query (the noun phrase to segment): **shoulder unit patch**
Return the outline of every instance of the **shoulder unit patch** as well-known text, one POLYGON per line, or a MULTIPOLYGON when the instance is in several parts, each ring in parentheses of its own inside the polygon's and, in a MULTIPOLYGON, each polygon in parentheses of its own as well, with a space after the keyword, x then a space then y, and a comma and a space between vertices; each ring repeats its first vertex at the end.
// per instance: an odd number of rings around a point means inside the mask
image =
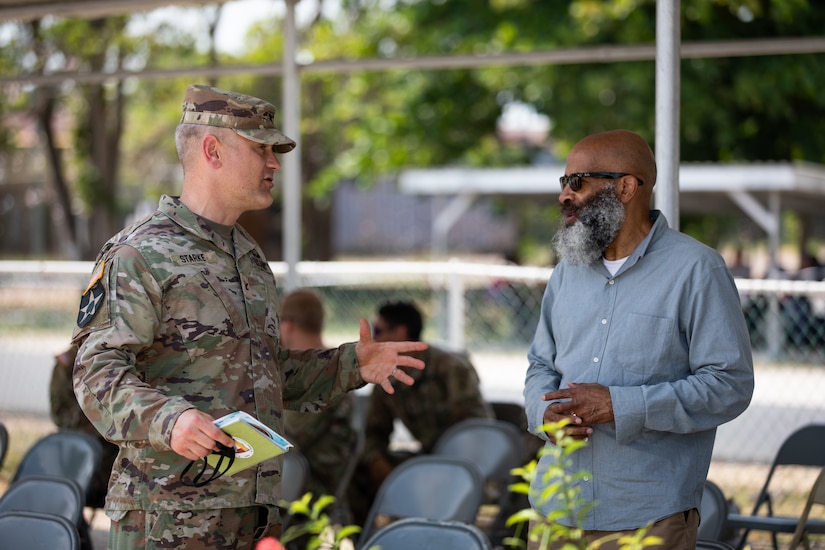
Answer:
POLYGON ((102 279, 104 272, 105 261, 101 261, 94 271, 90 282, 83 294, 81 298, 77 321, 78 327, 85 327, 94 317, 104 300, 105 296, 105 291, 102 279))

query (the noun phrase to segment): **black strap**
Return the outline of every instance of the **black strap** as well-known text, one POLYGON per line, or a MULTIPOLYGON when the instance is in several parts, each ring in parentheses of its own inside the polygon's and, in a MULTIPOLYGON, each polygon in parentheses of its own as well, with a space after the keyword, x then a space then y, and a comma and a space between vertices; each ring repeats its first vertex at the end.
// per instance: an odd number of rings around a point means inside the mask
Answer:
POLYGON ((219 450, 212 453, 219 455, 218 461, 208 478, 204 478, 209 465, 205 458, 196 461, 192 461, 186 466, 181 474, 181 483, 186 486, 201 487, 222 476, 232 467, 235 457, 235 451, 234 446, 230 447, 216 442, 219 450), (202 462, 201 468, 191 481, 186 478, 189 471, 196 462, 202 462), (226 467, 221 469, 223 463, 226 458, 226 467))

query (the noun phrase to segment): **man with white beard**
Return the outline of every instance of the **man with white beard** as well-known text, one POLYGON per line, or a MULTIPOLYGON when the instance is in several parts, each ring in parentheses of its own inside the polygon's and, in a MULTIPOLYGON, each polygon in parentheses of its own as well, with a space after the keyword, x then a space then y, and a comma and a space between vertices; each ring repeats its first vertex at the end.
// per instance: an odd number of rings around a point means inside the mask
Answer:
MULTIPOLYGON (((552 446, 553 438, 539 429, 546 423, 570 419, 565 433, 589 443, 571 455, 572 473, 588 472, 574 482, 580 491, 581 528, 587 541, 631 532, 648 525, 661 542, 648 548, 688 550, 695 548, 701 498, 717 427, 741 414, 749 404, 753 390, 753 367, 748 335, 735 283, 718 252, 670 228, 661 212, 649 209, 657 172, 653 152, 640 135, 623 129, 587 136, 574 146, 567 159, 560 200, 564 224, 553 240, 561 259, 549 280, 542 303, 541 316, 530 351, 524 393, 529 429, 552 446)), ((545 474, 554 457, 548 453, 541 458, 531 489, 531 505, 545 517, 565 508, 563 495, 544 496, 545 474)), ((576 514, 564 513, 556 520, 571 527, 576 514)), ((615 536, 600 549, 619 548, 615 536)), ((560 548, 566 541, 554 541, 549 548, 560 548)), ((529 548, 538 548, 538 540, 531 540, 529 548)))

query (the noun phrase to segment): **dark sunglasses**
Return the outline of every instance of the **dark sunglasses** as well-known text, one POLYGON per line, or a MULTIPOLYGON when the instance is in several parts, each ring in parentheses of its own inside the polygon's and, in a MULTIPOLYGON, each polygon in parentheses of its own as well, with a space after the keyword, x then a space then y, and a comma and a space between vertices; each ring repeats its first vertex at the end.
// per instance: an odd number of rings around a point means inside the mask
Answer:
POLYGON ((187 465, 181 474, 181 483, 186 486, 201 487, 222 476, 232 467, 235 459, 235 450, 234 446, 230 447, 217 442, 218 450, 210 454, 220 455, 218 460, 208 477, 204 477, 208 468, 210 467, 205 457, 199 461, 192 461, 187 465), (190 480, 186 477, 189 471, 196 462, 201 462, 200 471, 190 480), (222 468, 225 458, 226 460, 226 466, 222 468))
MULTIPOLYGON (((587 177, 591 178, 608 179, 616 179, 633 174, 612 172, 582 172, 561 176, 560 181, 562 192, 565 186, 569 186, 572 192, 576 192, 580 191, 582 187, 582 179, 587 177)), ((643 185, 643 181, 639 178, 635 176, 640 185, 643 185)))

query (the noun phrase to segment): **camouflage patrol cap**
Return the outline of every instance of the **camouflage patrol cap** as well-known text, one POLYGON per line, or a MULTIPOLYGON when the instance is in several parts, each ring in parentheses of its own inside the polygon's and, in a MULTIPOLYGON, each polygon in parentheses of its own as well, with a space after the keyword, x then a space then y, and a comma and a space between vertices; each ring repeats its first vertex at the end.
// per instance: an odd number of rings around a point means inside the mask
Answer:
POLYGON ((278 130, 274 124, 275 109, 273 105, 263 100, 251 96, 202 85, 190 85, 186 91, 180 124, 197 124, 229 128, 244 137, 255 142, 272 145, 275 152, 286 153, 294 149, 297 144, 278 130))

